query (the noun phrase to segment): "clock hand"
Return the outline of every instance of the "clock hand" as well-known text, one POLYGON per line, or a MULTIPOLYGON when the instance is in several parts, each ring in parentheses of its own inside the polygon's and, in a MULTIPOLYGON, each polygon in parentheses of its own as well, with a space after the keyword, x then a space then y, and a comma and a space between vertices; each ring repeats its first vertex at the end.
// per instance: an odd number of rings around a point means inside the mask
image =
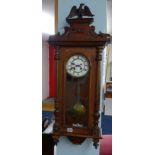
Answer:
POLYGON ((81 65, 83 64, 79 64, 78 66, 78 68, 79 66, 81 71, 82 67, 81 65))
POLYGON ((82 64, 80 64, 80 69, 82 69, 82 64))
POLYGON ((71 71, 73 68, 75 71, 75 67, 71 67, 71 71))
POLYGON ((75 65, 75 63, 71 62, 72 65, 75 65))
POLYGON ((82 64, 77 64, 76 67, 81 67, 82 64))

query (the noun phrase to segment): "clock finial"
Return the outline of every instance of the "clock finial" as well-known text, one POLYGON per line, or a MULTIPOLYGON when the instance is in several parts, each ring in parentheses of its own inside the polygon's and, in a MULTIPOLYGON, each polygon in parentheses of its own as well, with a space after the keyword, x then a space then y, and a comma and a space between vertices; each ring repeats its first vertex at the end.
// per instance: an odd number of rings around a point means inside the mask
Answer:
POLYGON ((70 12, 66 19, 79 18, 83 18, 83 16, 92 17, 94 16, 91 12, 89 8, 89 7, 82 3, 81 3, 78 9, 76 6, 74 6, 72 7, 70 12), (83 7, 84 5, 84 9, 83 7))

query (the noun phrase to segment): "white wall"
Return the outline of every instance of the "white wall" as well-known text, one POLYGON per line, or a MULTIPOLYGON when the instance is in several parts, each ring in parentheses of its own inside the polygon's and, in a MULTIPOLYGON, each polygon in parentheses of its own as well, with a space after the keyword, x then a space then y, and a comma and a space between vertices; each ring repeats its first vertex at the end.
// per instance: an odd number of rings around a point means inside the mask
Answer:
POLYGON ((54 0, 43 0, 42 3, 42 99, 44 99, 48 97, 49 95, 49 46, 47 42, 49 35, 54 34, 54 0))
MULTIPOLYGON (((107 48, 107 56, 106 61, 107 59, 106 66, 106 81, 110 81, 110 78, 112 74, 112 65, 111 67, 112 61, 112 46, 110 43, 107 48)), ((112 0, 107 0, 107 33, 112 34, 112 0)))
POLYGON ((69 14, 70 10, 73 5, 76 5, 78 8, 80 3, 83 3, 89 7, 91 11, 95 16, 94 15, 94 20, 93 25, 95 26, 96 30, 96 32, 103 31, 101 32, 106 32, 107 26, 107 22, 106 24, 107 19, 106 8, 107 3, 106 1, 108 0, 65 0, 65 2, 64 4, 64 0, 58 0, 58 31, 60 32, 64 32, 64 26, 68 25, 67 24, 65 20, 65 19, 69 14))
POLYGON ((112 34, 112 0, 107 0, 107 33, 112 34))

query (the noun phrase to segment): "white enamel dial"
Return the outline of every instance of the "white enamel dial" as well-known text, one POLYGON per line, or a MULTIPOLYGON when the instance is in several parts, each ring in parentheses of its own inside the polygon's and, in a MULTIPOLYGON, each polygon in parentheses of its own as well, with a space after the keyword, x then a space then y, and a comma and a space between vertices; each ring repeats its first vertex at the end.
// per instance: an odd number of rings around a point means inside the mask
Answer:
POLYGON ((69 58, 66 64, 66 69, 67 73, 74 77, 82 77, 86 75, 88 73, 89 69, 89 63, 86 57, 76 54, 78 55, 74 55, 69 58))

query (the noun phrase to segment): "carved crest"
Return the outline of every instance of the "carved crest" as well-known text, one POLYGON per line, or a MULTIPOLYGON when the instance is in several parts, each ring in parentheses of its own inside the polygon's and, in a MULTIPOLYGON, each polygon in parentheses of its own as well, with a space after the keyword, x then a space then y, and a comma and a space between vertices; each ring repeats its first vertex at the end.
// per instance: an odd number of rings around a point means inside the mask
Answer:
POLYGON ((83 16, 92 17, 94 16, 91 12, 89 8, 87 7, 89 6, 83 6, 86 4, 81 3, 78 9, 76 6, 74 6, 72 7, 70 12, 67 18, 65 19, 76 18, 83 18, 83 16))
POLYGON ((111 36, 108 34, 106 34, 99 32, 99 34, 95 32, 95 27, 90 25, 92 24, 94 20, 92 17, 94 16, 91 12, 89 8, 82 3, 81 3, 79 7, 73 6, 67 18, 66 17, 66 21, 69 25, 64 28, 64 33, 62 34, 58 33, 54 36, 50 36, 48 40, 49 43, 53 45, 70 46, 103 46, 107 43, 111 41, 111 36))

